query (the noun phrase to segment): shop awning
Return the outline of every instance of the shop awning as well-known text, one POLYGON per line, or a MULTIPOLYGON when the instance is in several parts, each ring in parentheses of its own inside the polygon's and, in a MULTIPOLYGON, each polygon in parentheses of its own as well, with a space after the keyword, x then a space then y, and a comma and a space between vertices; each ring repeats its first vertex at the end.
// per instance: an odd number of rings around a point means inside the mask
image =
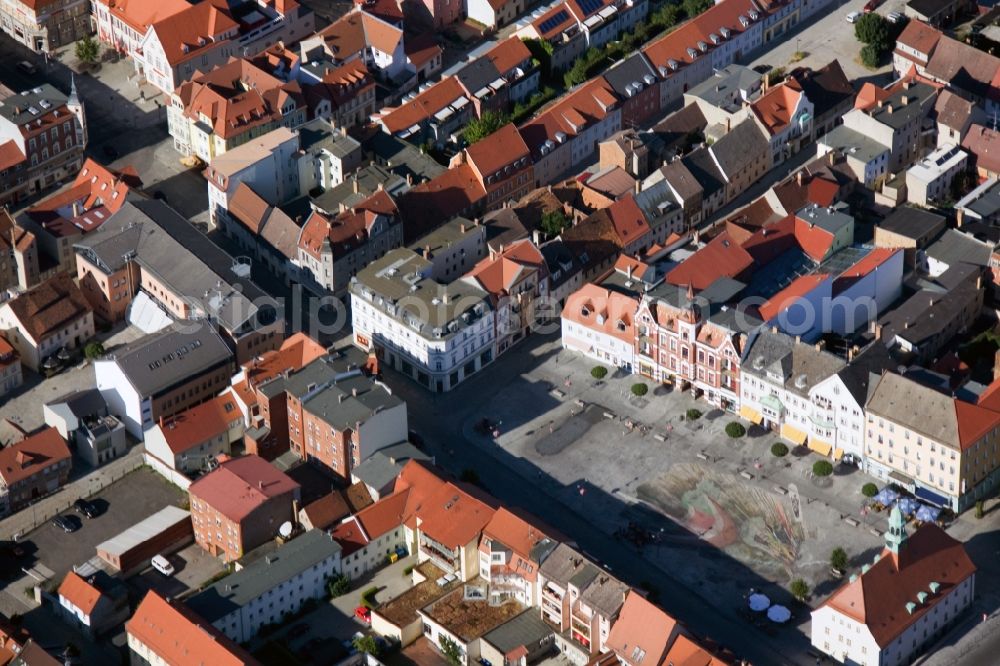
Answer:
POLYGON ((907 488, 912 488, 914 485, 914 479, 895 470, 887 474, 890 479, 907 488))
POLYGON ((817 438, 811 438, 808 445, 809 449, 825 457, 829 457, 833 449, 832 445, 824 441, 817 438))
POLYGON ((947 498, 935 492, 923 487, 918 486, 915 489, 914 493, 918 498, 937 506, 951 508, 951 501, 947 498))
POLYGON ((801 445, 805 443, 807 439, 807 434, 800 430, 789 424, 783 424, 781 427, 780 433, 782 437, 798 445, 801 445))
POLYGON ((762 423, 763 418, 761 414, 748 406, 742 406, 740 410, 740 416, 745 419, 753 423, 758 425, 762 423))
POLYGON ((836 448, 833 453, 833 458, 835 461, 839 461, 843 456, 844 452, 842 448, 836 448))

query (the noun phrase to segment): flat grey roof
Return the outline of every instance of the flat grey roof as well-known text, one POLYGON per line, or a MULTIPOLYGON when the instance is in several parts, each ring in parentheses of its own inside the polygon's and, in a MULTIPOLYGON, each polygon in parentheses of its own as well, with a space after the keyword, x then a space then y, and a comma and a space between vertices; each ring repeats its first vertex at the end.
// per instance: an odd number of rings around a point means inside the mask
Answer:
POLYGON ((97 363, 111 362, 117 364, 121 371, 139 394, 144 397, 153 396, 193 378, 220 365, 233 362, 233 352, 212 325, 202 322, 185 322, 172 325, 163 330, 141 338, 120 349, 113 351, 97 363))
POLYGON ((840 125, 818 139, 819 142, 845 155, 866 163, 873 161, 883 153, 888 153, 888 148, 865 135, 844 125, 840 125))
POLYGON ((114 537, 97 545, 97 551, 119 556, 155 537, 180 522, 190 519, 190 513, 176 506, 168 506, 138 523, 114 537))
POLYGON ((331 557, 335 557, 341 550, 340 545, 324 530, 311 530, 279 547, 269 556, 254 561, 244 568, 216 582, 186 601, 188 607, 209 622, 214 622, 238 610, 263 594, 311 567, 331 557))
POLYGON ((377 490, 388 486, 399 474, 405 464, 410 460, 431 460, 428 456, 409 442, 401 442, 383 448, 375 452, 359 465, 352 470, 351 474, 368 486, 377 490))
POLYGON ((340 130, 327 121, 321 118, 316 118, 296 128, 300 138, 300 147, 304 152, 324 150, 340 158, 344 158, 357 151, 360 157, 361 144, 356 140, 340 130))
POLYGON ((519 647, 528 647, 536 644, 554 633, 554 629, 542 620, 536 609, 530 608, 506 623, 487 633, 482 638, 503 654, 507 654, 519 647))
MULTIPOLYGON (((715 72, 713 76, 690 88, 685 94, 702 100, 711 105, 733 112, 741 108, 743 97, 743 91, 749 92, 760 88, 762 84, 762 75, 750 68, 739 64, 732 64, 715 72)), ((754 97, 750 96, 751 102, 754 97)))
POLYGON ((421 253, 424 249, 429 248, 432 254, 439 249, 447 248, 471 234, 482 234, 485 242, 485 227, 464 217, 459 216, 449 220, 428 233, 422 236, 408 246, 413 252, 421 253))
POLYGON ((878 227, 892 233, 916 240, 924 239, 937 233, 944 229, 946 225, 946 220, 943 216, 917 208, 908 206, 899 206, 880 223, 878 227))

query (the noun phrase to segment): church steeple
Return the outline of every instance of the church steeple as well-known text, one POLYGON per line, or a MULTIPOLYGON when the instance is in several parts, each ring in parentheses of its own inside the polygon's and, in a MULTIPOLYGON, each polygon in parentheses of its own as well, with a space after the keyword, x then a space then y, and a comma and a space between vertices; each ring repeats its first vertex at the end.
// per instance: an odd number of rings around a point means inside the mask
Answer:
POLYGON ((905 520, 901 511, 899 510, 898 505, 894 505, 890 512, 888 529, 885 534, 886 547, 889 551, 898 556, 908 538, 905 525, 905 520))
POLYGON ((81 151, 87 146, 88 138, 85 108, 79 97, 75 83, 75 76, 71 72, 71 89, 66 104, 67 108, 75 117, 75 144, 79 147, 81 151))

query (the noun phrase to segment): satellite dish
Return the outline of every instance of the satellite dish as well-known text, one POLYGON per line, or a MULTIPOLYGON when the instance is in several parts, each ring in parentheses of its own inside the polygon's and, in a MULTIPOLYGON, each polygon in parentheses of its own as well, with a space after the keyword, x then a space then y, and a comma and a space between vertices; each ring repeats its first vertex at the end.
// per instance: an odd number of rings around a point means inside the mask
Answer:
POLYGON ((291 536, 293 530, 293 526, 291 521, 285 521, 279 528, 279 535, 284 538, 287 538, 291 536))

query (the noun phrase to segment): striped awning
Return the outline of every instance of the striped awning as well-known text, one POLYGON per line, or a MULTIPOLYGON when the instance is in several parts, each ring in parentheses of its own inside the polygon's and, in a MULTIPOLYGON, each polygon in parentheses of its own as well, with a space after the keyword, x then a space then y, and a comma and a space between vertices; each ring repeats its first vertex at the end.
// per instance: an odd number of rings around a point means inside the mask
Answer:
POLYGON ((762 423, 763 418, 760 413, 748 406, 742 406, 740 410, 740 416, 753 423, 758 425, 762 423))
POLYGON ((782 437, 798 445, 801 445, 805 443, 807 439, 807 434, 791 425, 786 423, 781 426, 780 433, 782 437))
POLYGON ((811 438, 808 445, 811 450, 825 457, 829 457, 833 449, 832 445, 824 441, 817 438, 811 438))

